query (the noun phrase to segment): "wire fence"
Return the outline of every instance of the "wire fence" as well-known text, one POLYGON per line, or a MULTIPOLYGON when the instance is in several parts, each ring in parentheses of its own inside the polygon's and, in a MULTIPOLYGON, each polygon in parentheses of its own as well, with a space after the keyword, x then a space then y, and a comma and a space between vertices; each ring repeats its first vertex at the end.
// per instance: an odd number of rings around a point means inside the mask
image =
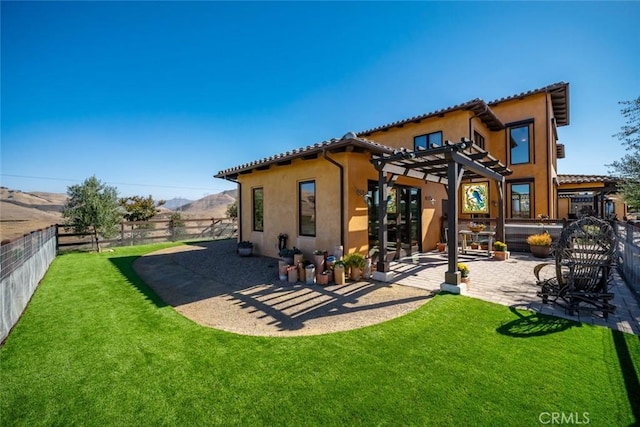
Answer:
POLYGON ((53 226, 46 229, 35 231, 16 240, 3 242, 0 249, 0 342, 3 342, 20 317, 56 255, 57 227, 53 226))
POLYGON ((631 224, 622 222, 614 222, 614 229, 617 236, 617 248, 618 270, 636 297, 640 302, 640 228, 631 224))

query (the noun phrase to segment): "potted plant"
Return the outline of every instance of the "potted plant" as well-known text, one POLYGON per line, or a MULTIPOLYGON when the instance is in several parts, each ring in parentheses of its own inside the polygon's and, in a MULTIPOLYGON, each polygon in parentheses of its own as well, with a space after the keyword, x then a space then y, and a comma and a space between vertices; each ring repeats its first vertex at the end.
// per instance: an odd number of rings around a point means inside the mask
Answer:
POLYGON ((438 242, 437 245, 437 250, 440 252, 445 252, 446 248, 446 243, 440 242, 438 242))
POLYGON ((296 266, 289 266, 287 269, 288 278, 288 282, 291 283, 296 283, 298 280, 298 270, 296 266))
POLYGON ((499 241, 496 241, 493 246, 494 248, 494 258, 498 260, 504 260, 508 259, 507 244, 503 242, 499 241))
POLYGON ((325 260, 325 251, 318 250, 314 250, 313 254, 314 258, 314 262, 316 270, 319 273, 324 271, 325 270, 324 266, 325 260))
POLYGON ((528 236, 526 240, 530 247, 530 252, 536 257, 541 258, 545 258, 549 256, 551 247, 552 239, 550 235, 546 231, 541 233, 528 236))
POLYGON ((353 253, 345 256, 345 262, 350 268, 350 276, 352 280, 356 281, 361 279, 363 271, 365 267, 366 263, 366 259, 362 254, 358 253, 353 253))
POLYGON ((469 229, 474 233, 478 233, 484 230, 485 229, 485 225, 481 223, 471 222, 469 225, 469 229))
POLYGON ((294 265, 293 260, 293 255, 295 254, 298 249, 294 248, 293 249, 289 248, 281 248, 279 254, 283 261, 290 265, 294 265))
POLYGON ((461 262, 457 264, 458 271, 460 271, 462 280, 462 282, 467 283, 468 283, 470 279, 469 280, 470 271, 467 265, 461 262))
POLYGON ((334 271, 334 280, 337 285, 341 285, 345 283, 345 271, 347 267, 346 263, 342 260, 339 260, 334 263, 333 267, 334 271))
POLYGON ((251 256, 252 255, 253 247, 253 243, 250 241, 242 241, 237 244, 237 251, 240 256, 243 257, 251 256))
POLYGON ((329 281, 329 272, 330 271, 326 270, 317 275, 317 284, 320 285, 324 286, 328 285, 329 281))

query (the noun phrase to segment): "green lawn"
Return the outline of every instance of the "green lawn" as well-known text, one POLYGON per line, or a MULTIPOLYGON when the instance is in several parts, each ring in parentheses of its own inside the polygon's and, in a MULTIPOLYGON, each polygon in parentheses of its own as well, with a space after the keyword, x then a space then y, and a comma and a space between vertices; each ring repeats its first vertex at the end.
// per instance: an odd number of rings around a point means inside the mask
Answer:
POLYGON ((409 315, 375 326, 348 332, 311 337, 285 338, 246 337, 198 326, 162 303, 132 272, 131 263, 139 255, 168 245, 121 248, 104 254, 76 253, 57 257, 21 320, 0 351, 1 374, 0 391, 1 425, 99 425, 328 425, 456 425, 535 426, 551 420, 553 414, 594 426, 629 426, 640 420, 640 342, 638 337, 601 328, 523 312, 461 296, 441 295, 409 315))

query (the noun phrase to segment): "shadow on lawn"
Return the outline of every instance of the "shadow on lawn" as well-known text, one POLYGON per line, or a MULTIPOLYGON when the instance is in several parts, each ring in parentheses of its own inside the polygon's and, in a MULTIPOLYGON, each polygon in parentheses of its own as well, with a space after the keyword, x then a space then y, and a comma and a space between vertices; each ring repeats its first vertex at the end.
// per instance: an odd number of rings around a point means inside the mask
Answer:
POLYGON ((524 312, 518 311, 516 306, 511 306, 510 311, 515 314, 518 318, 499 327, 495 330, 501 334, 513 337, 524 338, 548 335, 554 333, 561 332, 572 327, 578 327, 582 326, 579 322, 547 315, 540 314, 535 312, 524 312))
MULTIPOLYGON (((634 364, 627 342, 627 338, 636 340, 640 339, 640 337, 628 335, 616 330, 611 330, 613 340, 620 365, 625 386, 628 398, 631 406, 632 412, 637 422, 640 422, 640 381, 638 377, 638 372, 634 364)), ((640 370, 640 365, 637 369, 640 370)))
POLYGON ((304 284, 300 282, 293 284, 278 280, 278 260, 262 256, 238 257, 235 239, 192 244, 177 250, 150 254, 143 257, 124 257, 111 260, 133 285, 158 306, 169 305, 175 307, 188 306, 204 324, 215 323, 222 317, 231 319, 240 313, 255 322, 256 326, 274 331, 290 331, 303 329, 309 321, 322 318, 335 318, 340 315, 352 315, 358 318, 369 315, 372 324, 388 319, 383 312, 391 306, 413 305, 433 297, 433 293, 407 288, 389 292, 391 284, 367 281, 349 282, 344 285, 321 286, 304 284))
POLYGON ((116 267, 132 286, 145 296, 144 297, 155 305, 160 308, 167 306, 167 304, 137 275, 132 266, 134 261, 141 257, 137 256, 125 256, 123 257, 114 257, 109 259, 112 264, 116 267))

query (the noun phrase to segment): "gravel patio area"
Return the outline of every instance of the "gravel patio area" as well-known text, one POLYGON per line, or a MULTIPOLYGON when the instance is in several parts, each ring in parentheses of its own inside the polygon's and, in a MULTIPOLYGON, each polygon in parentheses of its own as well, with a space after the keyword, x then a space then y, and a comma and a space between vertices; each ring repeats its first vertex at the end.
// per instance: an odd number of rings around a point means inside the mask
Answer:
POLYGON ((317 285, 291 284, 278 280, 278 259, 259 256, 241 257, 236 254, 236 240, 224 240, 219 241, 196 243, 166 249, 143 256, 134 262, 134 270, 163 300, 185 316, 202 325, 240 334, 262 336, 287 336, 314 335, 349 330, 379 323, 401 316, 414 310, 427 302, 436 292, 407 286, 367 281, 349 282, 345 285, 321 286, 317 285))

